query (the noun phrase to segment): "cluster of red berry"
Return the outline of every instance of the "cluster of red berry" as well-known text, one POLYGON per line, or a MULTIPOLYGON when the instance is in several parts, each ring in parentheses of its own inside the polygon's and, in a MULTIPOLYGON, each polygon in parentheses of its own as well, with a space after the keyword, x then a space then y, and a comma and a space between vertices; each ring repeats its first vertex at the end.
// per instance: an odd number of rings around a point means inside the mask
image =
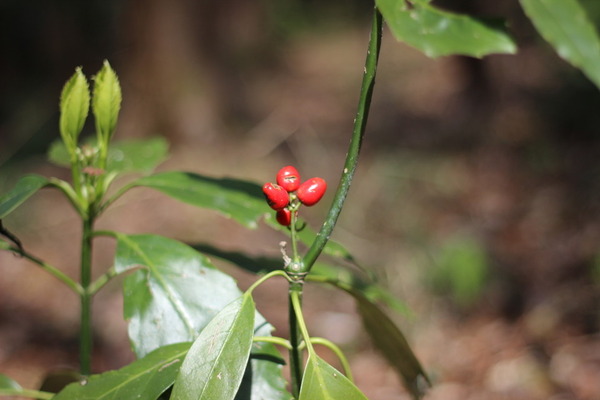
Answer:
POLYGON ((304 182, 301 182, 300 176, 296 168, 292 166, 286 166, 279 170, 276 176, 276 180, 277 184, 270 183, 266 183, 262 189, 268 203, 271 208, 277 211, 276 218, 279 223, 284 226, 290 226, 292 219, 292 212, 296 212, 300 203, 307 206, 311 206, 317 203, 323 196, 327 187, 326 181, 318 177, 311 178, 304 182))

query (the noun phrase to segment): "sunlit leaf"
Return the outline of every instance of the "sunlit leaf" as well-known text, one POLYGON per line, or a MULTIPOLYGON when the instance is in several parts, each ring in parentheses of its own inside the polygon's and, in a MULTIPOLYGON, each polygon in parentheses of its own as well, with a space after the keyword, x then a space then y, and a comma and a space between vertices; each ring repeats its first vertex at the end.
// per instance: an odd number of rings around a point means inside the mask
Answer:
POLYGON ((40 189, 49 184, 49 180, 43 176, 32 174, 24 176, 20 179, 12 190, 0 197, 0 219, 2 219, 23 203, 40 189))
POLYGON ((83 384, 78 382, 71 384, 52 399, 56 400, 114 400, 135 399, 154 400, 162 393, 173 384, 183 362, 184 358, 190 347, 191 343, 179 343, 159 348, 140 359, 119 370, 91 376, 85 380, 83 384))
POLYGON ((416 48, 431 57, 458 54, 480 57, 493 53, 516 53, 516 45, 507 32, 504 24, 496 20, 486 20, 442 10, 436 7, 425 0, 376 0, 377 6, 395 38, 416 48))
POLYGON ((315 354, 311 354, 308 359, 306 368, 304 374, 299 397, 299 400, 367 400, 366 396, 350 381, 344 375, 315 354))
POLYGON ((226 305, 239 296, 240 293, 233 279, 227 275, 215 269, 207 258, 181 242, 155 235, 131 235, 117 234, 117 247, 115 257, 115 268, 119 274, 134 268, 141 268, 127 276, 124 282, 124 317, 129 320, 129 335, 135 352, 140 357, 157 348, 167 344, 194 340, 200 330, 226 305))
POLYGON ((580 69, 600 88, 600 36, 592 21, 588 16, 584 7, 576 0, 521 0, 521 4, 525 12, 543 38, 550 43, 561 57, 580 69))
POLYGON ((172 400, 233 400, 243 377, 251 349, 254 326, 255 307, 252 297, 246 294, 235 300, 218 313, 204 328, 190 349, 184 361, 175 383, 171 397, 172 400))
MULTIPOLYGON (((154 235, 134 235, 114 234, 117 238, 117 249, 115 259, 115 269, 120 273, 138 269, 126 278, 124 284, 124 313, 126 318, 130 319, 129 334, 136 353, 139 357, 164 344, 194 340, 202 329, 222 308, 241 295, 232 278, 215 269, 206 257, 189 247, 177 241, 154 235)), ((245 400, 286 400, 285 382, 282 377, 282 362, 278 350, 267 344, 262 346, 254 346, 249 368, 243 387, 253 396, 239 398, 245 400), (259 387, 268 397, 256 397, 255 394, 259 387)), ((257 336, 270 336, 272 328, 261 315, 257 314, 255 327, 257 336)))

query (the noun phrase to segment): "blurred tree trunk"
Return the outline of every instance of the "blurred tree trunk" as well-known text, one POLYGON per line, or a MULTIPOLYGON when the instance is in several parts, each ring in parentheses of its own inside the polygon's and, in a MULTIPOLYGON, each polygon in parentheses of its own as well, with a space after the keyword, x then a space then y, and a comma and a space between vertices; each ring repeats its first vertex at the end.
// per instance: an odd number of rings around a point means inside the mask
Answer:
POLYGON ((237 0, 201 2, 188 0, 169 2, 157 0, 132 0, 128 3, 124 18, 126 54, 124 64, 126 71, 125 80, 131 84, 127 110, 127 121, 136 125, 127 127, 136 136, 160 133, 174 142, 195 141, 207 142, 234 118, 244 119, 247 113, 245 94, 240 78, 243 67, 237 60, 244 60, 243 54, 265 38, 260 3, 237 0))

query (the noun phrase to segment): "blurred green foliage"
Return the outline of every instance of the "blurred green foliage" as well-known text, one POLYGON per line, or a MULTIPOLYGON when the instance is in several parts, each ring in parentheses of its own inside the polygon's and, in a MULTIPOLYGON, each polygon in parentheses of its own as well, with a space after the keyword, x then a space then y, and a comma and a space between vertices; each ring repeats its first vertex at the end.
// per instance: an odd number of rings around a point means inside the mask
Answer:
POLYGON ((487 255, 483 244, 473 236, 459 234, 450 238, 442 244, 437 254, 434 258, 435 264, 430 270, 429 280, 435 290, 448 296, 453 303, 462 309, 472 306, 477 302, 485 287, 489 276, 489 264, 487 255))

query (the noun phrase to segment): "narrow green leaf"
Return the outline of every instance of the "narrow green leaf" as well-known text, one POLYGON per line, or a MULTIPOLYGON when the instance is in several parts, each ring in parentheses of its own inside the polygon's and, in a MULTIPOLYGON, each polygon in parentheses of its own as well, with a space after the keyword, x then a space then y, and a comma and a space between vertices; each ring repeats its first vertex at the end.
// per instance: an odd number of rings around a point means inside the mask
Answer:
POLYGON ((129 334, 135 353, 140 357, 157 348, 167 344, 194 340, 198 333, 212 318, 222 308, 240 295, 234 280, 227 275, 215 269, 207 258, 190 247, 177 241, 156 235, 133 235, 117 234, 117 247, 115 257, 115 269, 118 274, 134 268, 142 267, 125 278, 124 285, 124 317, 129 320, 129 334))
POLYGON ((318 282, 324 282, 351 293, 359 293, 369 301, 376 304, 381 303, 395 311, 406 315, 410 315, 411 311, 405 303, 401 301, 376 281, 370 277, 356 270, 324 263, 316 263, 307 279, 318 282))
POLYGON ((340 372, 316 355, 313 354, 309 356, 303 378, 299 398, 299 400, 363 400, 367 400, 366 396, 349 380, 340 372))
POLYGON ((94 88, 92 105, 96 123, 96 128, 98 136, 107 146, 114 132, 116 125, 121 105, 122 97, 121 89, 117 75, 111 67, 108 61, 105 60, 101 69, 94 78, 94 88))
POLYGON ((255 306, 251 295, 245 294, 231 303, 218 313, 202 331, 192 346, 184 361, 174 386, 171 400, 233 400, 242 380, 251 350, 254 326, 255 306))
POLYGON ((213 209, 228 217, 232 218, 249 228, 255 228, 259 219, 268 211, 260 186, 246 181, 226 178, 218 179, 187 172, 165 172, 141 178, 134 182, 134 186, 144 186, 158 190, 178 200, 195 206, 213 209))
POLYGON ((74 156, 77 143, 78 137, 83 127, 89 111, 90 95, 87 81, 79 66, 73 75, 65 85, 61 94, 60 107, 61 114, 59 124, 61 136, 71 156, 74 156))
POLYGON ((377 6, 395 38, 408 44, 423 52, 430 57, 458 54, 480 57, 494 53, 507 53, 514 54, 517 46, 507 32, 504 24, 494 20, 487 20, 445 11, 435 7, 425 0, 376 0, 377 6))
POLYGON ((358 305, 358 309, 363 321, 363 323, 373 342, 381 353, 396 370, 402 378, 406 387, 416 400, 420 398, 424 395, 425 388, 429 386, 428 378, 401 331, 381 308, 376 304, 371 301, 358 291, 349 291, 357 301, 358 305))
POLYGON ((154 400, 173 384, 182 364, 183 360, 191 345, 190 343, 177 343, 157 349, 143 358, 138 360, 119 370, 91 376, 83 384, 78 382, 69 385, 52 400, 114 400, 135 399, 154 400))
POLYGON ((33 390, 23 389, 18 383, 6 376, 0 373, 0 397, 5 396, 20 396, 20 398, 31 398, 44 400, 48 400, 54 398, 52 393, 45 392, 33 390))
POLYGON ((521 0, 521 4, 525 12, 543 38, 550 43, 561 57, 576 67, 580 68, 596 86, 600 89, 600 36, 592 21, 588 16, 584 7, 576 0, 521 0))
POLYGON ((9 389, 14 390, 21 390, 22 388, 17 382, 11 379, 5 375, 4 374, 0 374, 0 390, 5 390, 9 389))
MULTIPOLYGON (((168 155, 168 143, 163 137, 156 137, 155 138, 123 140, 112 143, 109 148, 108 155, 107 172, 117 172, 121 173, 134 172, 149 172, 166 159, 168 155)), ((48 151, 48 159, 55 164, 64 167, 70 167, 69 153, 63 142, 59 140, 53 142, 48 151)), ((95 147, 97 143, 95 139, 87 142, 91 146, 95 147)))
POLYGON ((357 302, 359 312, 363 320, 363 324, 376 346, 388 361, 393 366, 404 381, 405 385, 414 398, 420 398, 429 383, 428 379, 419 362, 401 331, 380 307, 377 303, 383 303, 400 312, 408 313, 405 305, 396 299, 384 289, 374 284, 364 285, 360 280, 356 280, 351 276, 346 276, 330 266, 315 266, 307 278, 311 280, 331 284, 345 291, 354 297, 357 302))
POLYGON ((33 174, 25 176, 20 179, 12 190, 0 197, 0 219, 4 218, 39 190, 49 184, 49 180, 43 176, 33 174))

